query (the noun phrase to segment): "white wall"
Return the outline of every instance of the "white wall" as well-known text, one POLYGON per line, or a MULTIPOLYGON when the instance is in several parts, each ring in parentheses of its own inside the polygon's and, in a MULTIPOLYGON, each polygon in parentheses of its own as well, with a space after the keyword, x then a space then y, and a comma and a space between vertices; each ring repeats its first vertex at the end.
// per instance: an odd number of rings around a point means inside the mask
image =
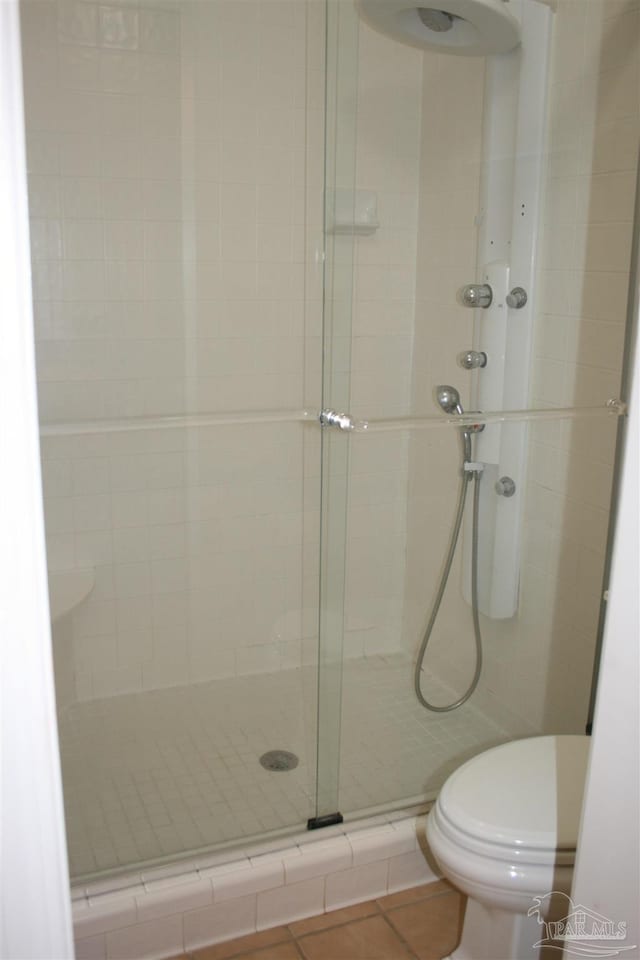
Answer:
MULTIPOLYGON (((638 700, 640 673, 638 642, 640 623, 638 603, 638 584, 640 577, 638 546, 639 522, 638 473, 640 466, 638 447, 640 435, 640 362, 636 355, 621 489, 603 653, 584 806, 572 894, 575 903, 582 903, 604 916, 627 925, 625 947, 634 947, 623 955, 636 958, 640 956, 640 923, 638 912, 640 897, 640 710, 638 700)), ((640 293, 635 300, 640 305, 640 293)), ((636 309, 636 324, 640 320, 636 309)))

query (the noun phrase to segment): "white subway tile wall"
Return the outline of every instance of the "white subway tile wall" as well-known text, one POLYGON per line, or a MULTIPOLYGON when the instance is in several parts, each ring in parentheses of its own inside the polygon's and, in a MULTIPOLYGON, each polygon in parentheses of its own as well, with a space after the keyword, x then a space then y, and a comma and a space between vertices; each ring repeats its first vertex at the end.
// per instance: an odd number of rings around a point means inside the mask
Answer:
MULTIPOLYGON (((416 298, 419 175, 423 97, 422 82, 423 54, 380 35, 361 22, 358 40, 358 104, 356 129, 355 187, 376 193, 380 226, 373 235, 355 238, 350 410, 355 417, 370 418, 408 415, 410 408, 416 298)), ((406 437, 390 434, 351 440, 348 496, 344 651, 346 658, 400 652, 401 646, 404 588, 408 452, 406 437)))
MULTIPOLYGON (((22 17, 40 416, 49 422, 247 409, 298 409, 319 402, 319 364, 305 377, 305 335, 320 302, 320 272, 304 268, 306 252, 322 242, 323 28, 322 4, 185 2, 173 6, 101 4, 79 0, 23 0, 22 17), (307 150, 319 155, 308 165, 307 150)), ((76 696, 84 700, 232 675, 299 667, 316 625, 303 611, 317 605, 317 503, 302 495, 306 481, 317 492, 317 452, 307 453, 303 475, 303 431, 299 426, 224 428, 45 438, 43 456, 49 562, 51 569, 95 568, 97 586, 72 619, 76 696)))
MULTIPOLYGON (((479 202, 485 60, 425 54, 423 68, 423 115, 419 178, 418 243, 414 363, 412 371, 412 406, 417 415, 434 415, 433 388, 439 383, 453 383, 460 389, 463 406, 469 407, 469 379, 456 364, 457 355, 472 344, 472 312, 457 304, 456 289, 476 276, 477 213, 479 202)), ((409 452, 405 594, 403 612, 403 643, 410 656, 415 656, 425 627, 451 533, 459 473, 459 438, 448 432, 413 432, 408 436, 409 452)), ((468 608, 460 596, 460 556, 458 552, 428 653, 422 685, 428 697, 434 692, 430 676, 439 669, 457 686, 460 677, 449 664, 459 657, 464 683, 473 670, 471 622, 468 608)))
MULTIPOLYGON (((318 407, 320 392, 320 280, 314 253, 322 245, 323 5, 284 2, 274 18, 274 3, 183 3, 171 9, 23 0, 23 29, 40 405, 43 422, 226 410, 318 407)), ((297 667, 313 658, 317 580, 319 444, 294 426, 275 430, 245 427, 233 438, 231 429, 47 440, 43 452, 50 568, 96 567, 97 588, 73 621, 78 698, 87 699, 216 677, 297 667)), ((422 57, 361 26, 357 187, 377 191, 382 223, 379 234, 356 241, 352 406, 361 416, 408 411, 415 288, 422 57), (384 84, 386 123, 376 130, 374 107, 384 84)), ((390 437, 354 473, 349 536, 346 653, 349 657, 400 650, 407 450, 390 437), (392 505, 394 517, 382 530, 375 521, 381 503, 392 505)))

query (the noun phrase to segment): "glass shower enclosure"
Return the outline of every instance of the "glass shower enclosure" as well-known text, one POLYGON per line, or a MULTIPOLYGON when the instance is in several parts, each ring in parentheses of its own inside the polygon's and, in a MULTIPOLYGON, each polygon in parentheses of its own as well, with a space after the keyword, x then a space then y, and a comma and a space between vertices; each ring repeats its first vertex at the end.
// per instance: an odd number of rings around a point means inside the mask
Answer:
MULTIPOLYGON (((624 96, 639 68, 636 48, 614 56, 640 14, 634 4, 611 15, 606 4, 511 2, 522 42, 505 53, 465 57, 405 45, 364 21, 352 0, 220 0, 99 4, 86 0, 22 0, 22 34, 41 441, 58 715, 72 878, 85 880, 389 810, 429 802, 451 770, 473 754, 504 740, 544 732, 584 732, 598 635, 621 386, 638 127, 637 104, 624 96), (484 661, 476 692, 450 713, 426 711, 413 694, 415 663, 446 556, 461 476, 461 429, 473 429, 473 460, 480 467, 479 609, 484 661), (462 306, 456 292, 467 283, 489 284, 494 299, 486 309, 462 306), (456 386, 464 413, 443 413, 433 400, 436 385, 456 386), (467 370, 458 360, 470 351, 488 356, 487 366, 467 370), (526 290, 526 306, 508 305, 514 287, 526 290)), ((419 680, 427 699, 445 706, 466 690, 475 667, 470 585, 472 529, 469 510, 419 680)))

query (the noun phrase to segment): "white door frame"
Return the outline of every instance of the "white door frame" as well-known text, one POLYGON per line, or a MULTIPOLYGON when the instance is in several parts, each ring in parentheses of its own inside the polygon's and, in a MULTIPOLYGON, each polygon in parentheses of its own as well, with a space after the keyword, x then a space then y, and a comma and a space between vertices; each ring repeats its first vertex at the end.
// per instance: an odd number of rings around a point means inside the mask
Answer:
MULTIPOLYGON (((627 426, 606 618, 590 755, 572 892, 573 902, 585 905, 616 923, 626 923, 626 940, 610 947, 621 947, 620 957, 640 959, 640 731, 640 604, 638 590, 640 582, 640 465, 639 452, 640 430, 640 355, 637 334, 640 329, 640 221, 635 224, 635 250, 637 257, 632 294, 636 336, 635 355, 631 362, 629 400, 629 420, 627 426)), ((635 215, 640 219, 640 170, 635 215)))
POLYGON ((19 18, 18 0, 1 0, 0 11, 0 629, 0 955, 8 960, 66 960, 74 955, 54 689, 41 484, 35 372, 19 18))

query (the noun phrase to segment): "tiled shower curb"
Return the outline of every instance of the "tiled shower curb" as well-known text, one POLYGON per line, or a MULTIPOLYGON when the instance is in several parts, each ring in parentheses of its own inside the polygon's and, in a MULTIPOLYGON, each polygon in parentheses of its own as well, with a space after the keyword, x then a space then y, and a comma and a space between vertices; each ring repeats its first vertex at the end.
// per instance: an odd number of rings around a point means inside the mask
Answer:
POLYGON ((203 857, 110 882, 73 889, 73 914, 77 960, 157 960, 401 890, 439 879, 422 852, 424 815, 408 815, 404 812, 374 818, 258 845, 250 849, 203 857), (112 889, 118 881, 121 889, 112 889))

